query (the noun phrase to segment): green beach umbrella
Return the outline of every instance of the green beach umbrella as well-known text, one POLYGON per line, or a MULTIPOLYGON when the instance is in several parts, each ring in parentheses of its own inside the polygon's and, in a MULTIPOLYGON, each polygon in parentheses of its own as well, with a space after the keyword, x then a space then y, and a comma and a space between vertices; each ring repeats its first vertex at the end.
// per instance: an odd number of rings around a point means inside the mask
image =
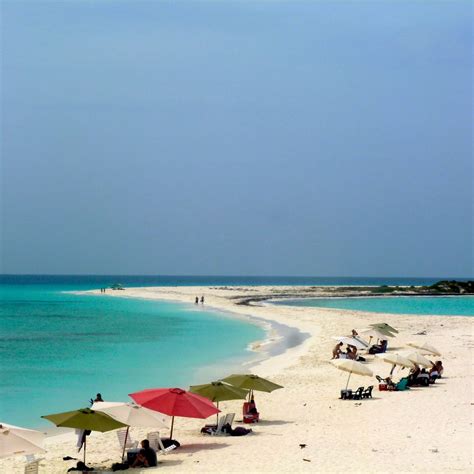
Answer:
MULTIPOLYGON (((105 432, 129 426, 116 420, 104 413, 92 410, 89 408, 78 409, 78 410, 42 416, 44 418, 50 421, 58 427, 66 427, 94 431, 105 432)), ((86 437, 84 437, 84 464, 86 460, 86 437)))
POLYGON ((249 397, 251 397, 253 391, 261 391, 269 393, 277 389, 283 388, 282 386, 265 379, 253 374, 233 374, 221 380, 233 386, 241 388, 250 390, 249 397))
MULTIPOLYGON (((223 401, 241 399, 245 399, 249 392, 249 390, 240 388, 220 381, 216 381, 206 384, 190 386, 189 391, 205 397, 217 404, 217 408, 219 408, 219 402, 223 401)), ((217 422, 218 420, 218 413, 217 415, 217 422)))
POLYGON ((399 331, 388 324, 386 323, 374 323, 376 324, 371 324, 370 326, 377 329, 381 333, 391 337, 396 337, 393 335, 399 333, 399 331))

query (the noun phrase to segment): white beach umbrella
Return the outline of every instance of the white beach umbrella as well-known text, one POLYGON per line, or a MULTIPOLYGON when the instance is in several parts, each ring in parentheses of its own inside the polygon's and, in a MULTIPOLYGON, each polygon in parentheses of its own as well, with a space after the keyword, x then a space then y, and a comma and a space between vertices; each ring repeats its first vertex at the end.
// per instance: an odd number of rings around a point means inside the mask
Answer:
POLYGON ((116 420, 127 425, 122 456, 123 459, 130 426, 131 427, 158 428, 168 428, 169 424, 169 417, 163 414, 129 402, 95 402, 91 408, 93 410, 103 412, 116 420))
POLYGON ((349 382, 350 376, 354 373, 358 375, 367 376, 373 376, 373 372, 369 368, 357 361, 349 359, 337 359, 332 361, 334 366, 340 370, 344 371, 349 372, 349 374, 346 385, 346 391, 349 382))
POLYGON ((413 362, 405 357, 395 353, 384 353, 376 355, 384 361, 392 365, 392 368, 390 374, 391 375, 396 365, 403 367, 412 368, 416 368, 413 362))
POLYGON ((41 447, 46 435, 38 431, 28 429, 4 423, 0 423, 0 458, 17 455, 27 455, 46 451, 41 447))
POLYGON ((432 363, 425 357, 419 353, 417 352, 411 352, 405 356, 407 359, 418 365, 430 368, 432 367, 432 363))
POLYGON ((341 336, 334 336, 332 338, 345 344, 351 345, 356 347, 358 349, 366 349, 368 345, 368 344, 360 340, 353 337, 341 336))
POLYGON ((116 420, 129 426, 130 427, 147 427, 167 428, 169 425, 169 417, 163 414, 129 402, 96 402, 92 405, 91 410, 98 411, 105 413, 116 420))
POLYGON ((434 355, 441 356, 441 353, 433 346, 427 343, 423 342, 424 343, 414 342, 409 342, 408 345, 412 347, 414 347, 421 350, 421 352, 426 353, 432 354, 434 355))

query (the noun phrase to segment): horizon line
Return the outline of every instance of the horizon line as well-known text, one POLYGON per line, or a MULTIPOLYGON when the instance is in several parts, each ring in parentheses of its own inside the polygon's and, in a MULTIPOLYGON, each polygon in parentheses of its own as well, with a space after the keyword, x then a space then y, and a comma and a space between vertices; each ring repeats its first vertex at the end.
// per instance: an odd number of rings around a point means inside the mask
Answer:
POLYGON ((111 276, 134 277, 223 277, 230 278, 234 277, 265 278, 388 278, 397 279, 395 278, 406 279, 412 278, 421 279, 454 279, 458 278, 467 279, 474 278, 474 276, 401 276, 397 275, 393 276, 387 275, 380 276, 360 275, 288 275, 246 274, 156 274, 146 273, 142 274, 112 273, 0 273, 0 277, 7 276, 70 276, 79 277, 84 276, 107 277, 111 276))

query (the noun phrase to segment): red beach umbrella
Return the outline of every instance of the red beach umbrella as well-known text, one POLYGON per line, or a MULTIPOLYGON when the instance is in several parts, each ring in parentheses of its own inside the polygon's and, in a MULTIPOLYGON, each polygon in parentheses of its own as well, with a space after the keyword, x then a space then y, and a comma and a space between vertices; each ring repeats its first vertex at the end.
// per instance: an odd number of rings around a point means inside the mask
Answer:
POLYGON ((210 400, 202 396, 184 390, 179 388, 161 388, 159 389, 146 389, 129 395, 136 403, 144 407, 167 415, 172 416, 170 439, 172 438, 174 421, 175 416, 203 419, 220 412, 210 400))

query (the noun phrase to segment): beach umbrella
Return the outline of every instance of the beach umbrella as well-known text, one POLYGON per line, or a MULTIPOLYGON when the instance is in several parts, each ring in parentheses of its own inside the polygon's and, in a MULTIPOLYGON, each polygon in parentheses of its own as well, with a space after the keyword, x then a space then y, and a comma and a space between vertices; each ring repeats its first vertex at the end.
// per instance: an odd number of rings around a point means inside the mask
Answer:
POLYGON ((419 353, 417 352, 412 352, 405 356, 407 359, 418 365, 430 368, 432 367, 432 363, 425 357, 419 353))
POLYGON ((233 374, 229 376, 222 379, 222 381, 234 386, 241 388, 250 390, 249 395, 249 400, 253 395, 253 391, 261 391, 269 393, 277 389, 284 388, 282 386, 253 374, 233 374))
POLYGON ((390 372, 390 376, 392 374, 394 369, 396 365, 403 367, 412 368, 416 368, 413 362, 407 358, 395 353, 389 354, 385 353, 383 354, 378 354, 377 356, 387 363, 392 364, 392 368, 390 372))
POLYGON ((349 380, 353 373, 358 375, 367 376, 373 376, 373 372, 369 368, 357 361, 349 359, 337 359, 332 361, 333 365, 338 369, 349 373, 346 385, 346 391, 348 386, 349 380))
MULTIPOLYGON (((127 425, 114 419, 107 414, 87 408, 77 410, 43 416, 41 417, 47 419, 57 426, 62 427, 66 427, 85 430, 105 432, 128 426, 127 425)), ((86 461, 86 437, 84 437, 84 464, 86 461)))
POLYGON ((396 337, 392 334, 387 332, 388 333, 383 333, 383 332, 376 328, 371 328, 361 331, 361 334, 367 336, 371 338, 377 338, 375 339, 386 340, 388 336, 389 337, 396 337))
POLYGON ((375 324, 370 324, 370 326, 377 329, 381 332, 395 333, 399 333, 399 331, 388 324, 386 323, 373 323, 375 324))
POLYGON ((123 423, 127 426, 123 448, 122 461, 125 453, 125 449, 130 427, 146 427, 167 428, 168 422, 169 421, 167 416, 155 411, 137 405, 133 403, 119 402, 97 402, 92 405, 91 409, 97 411, 105 413, 117 421, 123 423))
POLYGON ((333 339, 344 343, 350 345, 354 346, 358 349, 366 349, 368 346, 368 344, 361 340, 353 337, 343 336, 334 336, 333 339))
POLYGON ((415 348, 419 349, 423 352, 439 356, 441 356, 441 353, 436 348, 431 345, 427 343, 409 342, 408 345, 415 348))
POLYGON ((28 429, 4 423, 0 423, 0 458, 17 455, 28 455, 46 451, 41 447, 46 435, 38 431, 28 429))
POLYGON ((149 409, 163 413, 172 417, 170 439, 172 438, 175 416, 204 419, 220 411, 210 400, 200 395, 183 390, 179 388, 161 388, 157 389, 146 389, 129 395, 136 403, 149 409))
MULTIPOLYGON (((245 399, 249 392, 247 389, 240 388, 224 383, 221 381, 216 381, 206 384, 190 386, 189 391, 205 397, 217 404, 217 408, 219 408, 219 402, 223 401, 241 399, 245 399)), ((217 415, 217 422, 218 420, 218 413, 217 415)))

